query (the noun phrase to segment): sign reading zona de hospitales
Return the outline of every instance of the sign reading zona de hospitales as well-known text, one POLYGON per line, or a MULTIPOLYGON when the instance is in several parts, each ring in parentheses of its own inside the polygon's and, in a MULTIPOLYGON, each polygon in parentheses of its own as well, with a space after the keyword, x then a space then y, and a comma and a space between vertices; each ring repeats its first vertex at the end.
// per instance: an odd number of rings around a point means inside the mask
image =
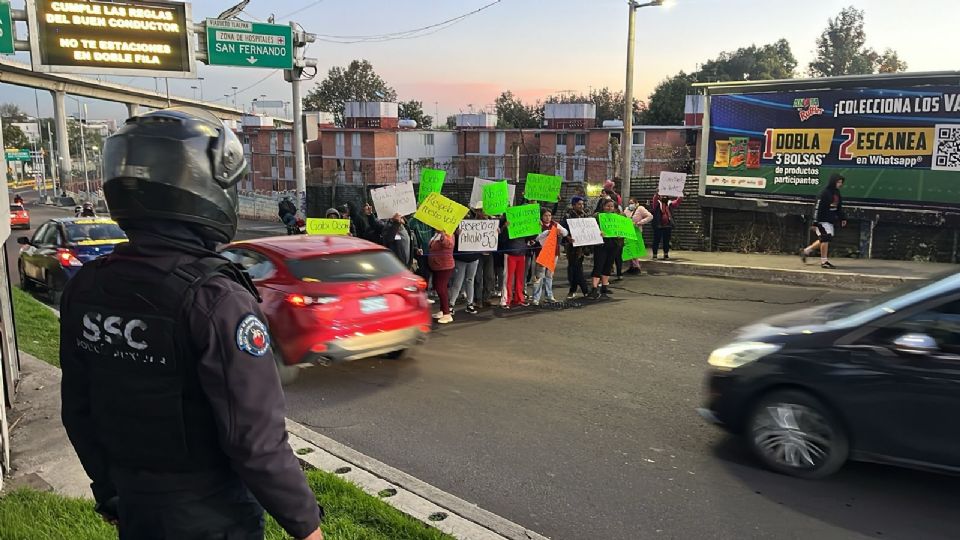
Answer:
POLYGON ((277 69, 293 69, 293 31, 290 26, 231 20, 207 19, 206 26, 208 65, 222 65, 240 67, 253 67, 277 69))

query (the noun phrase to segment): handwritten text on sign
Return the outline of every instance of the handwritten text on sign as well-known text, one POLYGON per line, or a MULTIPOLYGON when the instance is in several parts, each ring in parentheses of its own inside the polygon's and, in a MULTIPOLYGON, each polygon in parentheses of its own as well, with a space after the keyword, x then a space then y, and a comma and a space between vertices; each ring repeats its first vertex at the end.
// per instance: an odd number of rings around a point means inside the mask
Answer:
POLYGON ((532 201, 557 202, 559 197, 562 181, 562 177, 533 173, 528 173, 527 176, 524 194, 525 198, 532 201))
MULTIPOLYGON (((479 178, 474 178, 470 200, 470 208, 482 208, 482 202, 483 186, 494 182, 494 180, 490 180, 479 178)), ((508 184, 509 198, 509 205, 513 205, 515 200, 516 184, 508 184)))
POLYGON ((306 231, 308 235, 349 235, 350 231, 350 219, 334 219, 312 218, 307 218, 306 223, 306 231))
POLYGON ((417 199, 414 192, 412 183, 406 182, 404 183, 387 186, 371 190, 371 195, 377 214, 380 219, 387 219, 392 218, 396 213, 404 216, 415 213, 417 208, 417 199))
POLYGON ((536 236, 541 232, 540 217, 540 207, 536 204, 529 204, 527 205, 509 207, 506 213, 506 217, 508 224, 508 235, 510 239, 532 236, 536 236))
POLYGON ((435 192, 439 193, 442 189, 446 173, 444 170, 429 169, 421 169, 421 175, 418 196, 418 202, 422 204, 429 194, 435 192))
POLYGON ((686 174, 666 171, 661 171, 658 187, 659 194, 663 196, 674 197, 682 197, 686 179, 686 174))
POLYGON ((599 219, 600 227, 604 235, 608 237, 613 237, 628 238, 636 240, 636 230, 633 221, 628 217, 615 213, 609 212, 599 213, 599 219))
POLYGON ((573 240, 573 245, 577 247, 602 244, 603 240, 599 226, 596 220, 592 218, 575 218, 566 220, 569 227, 570 236, 573 240))
POLYGON ((463 220, 460 224, 460 231, 458 243, 458 251, 469 252, 496 251, 498 247, 498 228, 499 224, 498 220, 463 220))
POLYGON ((453 234, 458 225, 468 212, 468 208, 453 201, 437 192, 432 192, 426 198, 420 206, 415 214, 415 218, 435 229, 442 230, 448 234, 453 234))

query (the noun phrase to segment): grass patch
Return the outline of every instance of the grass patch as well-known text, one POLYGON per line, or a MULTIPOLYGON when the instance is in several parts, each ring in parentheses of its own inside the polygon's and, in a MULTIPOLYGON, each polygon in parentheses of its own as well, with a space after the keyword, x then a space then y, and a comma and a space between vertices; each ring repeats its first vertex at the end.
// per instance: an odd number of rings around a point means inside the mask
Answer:
POLYGON ((57 317, 48 307, 17 287, 12 287, 14 316, 18 338, 17 342, 20 349, 52 365, 59 367, 59 357, 60 323, 57 317))
MULTIPOLYGON (((331 474, 311 469, 305 473, 309 483, 327 514, 322 527, 325 537, 331 540, 453 540, 451 537, 408 516, 379 500, 370 496, 354 485, 331 474)), ((23 489, 11 493, 0 499, 0 536, 5 540, 34 540, 40 538, 69 538, 73 540, 115 540, 117 536, 115 529, 101 520, 94 512, 92 501, 69 498, 49 493, 23 489)), ((267 517, 266 540, 285 540, 289 538, 272 518, 267 517)))

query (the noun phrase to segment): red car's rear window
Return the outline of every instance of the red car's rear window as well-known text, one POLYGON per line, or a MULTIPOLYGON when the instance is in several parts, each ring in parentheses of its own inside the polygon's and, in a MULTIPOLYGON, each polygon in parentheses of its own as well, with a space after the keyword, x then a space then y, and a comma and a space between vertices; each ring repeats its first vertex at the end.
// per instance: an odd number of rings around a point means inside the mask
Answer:
POLYGON ((404 266, 391 251, 369 251, 354 253, 321 256, 302 259, 291 259, 286 261, 287 266, 292 275, 301 281, 318 282, 354 282, 375 280, 399 274, 405 270, 404 266))

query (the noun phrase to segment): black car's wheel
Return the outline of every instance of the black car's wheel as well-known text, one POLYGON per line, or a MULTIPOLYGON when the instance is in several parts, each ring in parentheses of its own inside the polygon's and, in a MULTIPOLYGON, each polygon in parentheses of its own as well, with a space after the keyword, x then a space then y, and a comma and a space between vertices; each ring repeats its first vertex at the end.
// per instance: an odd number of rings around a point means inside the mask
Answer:
POLYGON ((849 450, 848 438, 839 422, 827 407, 815 397, 805 392, 792 390, 774 391, 762 397, 750 413, 745 434, 748 443, 756 455, 772 470, 801 478, 812 479, 824 478, 839 470, 848 458, 849 450))
POLYGON ((61 302, 63 291, 57 285, 55 276, 52 274, 47 274, 46 283, 47 295, 50 302, 54 307, 59 308, 61 302))
POLYGON ((18 264, 18 273, 20 284, 21 289, 25 291, 30 291, 34 289, 34 285, 32 281, 26 276, 23 266, 23 262, 21 260, 18 264))

